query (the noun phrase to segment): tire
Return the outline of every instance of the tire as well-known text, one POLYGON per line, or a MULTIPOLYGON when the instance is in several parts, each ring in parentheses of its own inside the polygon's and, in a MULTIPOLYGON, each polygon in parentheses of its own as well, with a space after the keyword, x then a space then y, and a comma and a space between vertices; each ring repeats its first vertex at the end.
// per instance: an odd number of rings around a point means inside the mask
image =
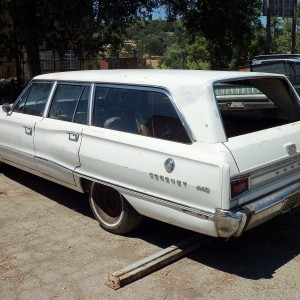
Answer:
POLYGON ((92 183, 89 197, 90 204, 92 211, 100 226, 105 230, 111 233, 122 235, 130 232, 137 228, 140 224, 142 220, 142 216, 134 209, 120 193, 112 188, 104 186, 94 182, 92 183))

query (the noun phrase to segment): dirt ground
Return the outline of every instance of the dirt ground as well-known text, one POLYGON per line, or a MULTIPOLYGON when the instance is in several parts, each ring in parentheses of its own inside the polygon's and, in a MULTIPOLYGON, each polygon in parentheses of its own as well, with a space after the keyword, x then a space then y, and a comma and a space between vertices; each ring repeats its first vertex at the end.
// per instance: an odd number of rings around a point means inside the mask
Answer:
POLYGON ((125 237, 113 235, 101 230, 91 213, 87 197, 11 167, 5 166, 0 173, 0 299, 188 299, 300 299, 300 214, 285 214, 254 230, 247 232, 243 237, 226 241, 217 239, 207 245, 196 250, 180 260, 116 291, 104 285, 107 275, 188 237, 193 233, 149 219, 144 220, 140 228, 132 234, 125 237))

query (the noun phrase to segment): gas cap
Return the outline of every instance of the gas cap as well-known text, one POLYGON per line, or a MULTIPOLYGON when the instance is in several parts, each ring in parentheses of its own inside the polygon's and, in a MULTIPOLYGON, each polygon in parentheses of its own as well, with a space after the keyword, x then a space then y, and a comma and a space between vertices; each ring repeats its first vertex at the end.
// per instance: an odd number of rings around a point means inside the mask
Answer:
POLYGON ((165 162, 164 165, 167 172, 170 173, 175 169, 175 163, 173 159, 172 158, 168 158, 165 162))

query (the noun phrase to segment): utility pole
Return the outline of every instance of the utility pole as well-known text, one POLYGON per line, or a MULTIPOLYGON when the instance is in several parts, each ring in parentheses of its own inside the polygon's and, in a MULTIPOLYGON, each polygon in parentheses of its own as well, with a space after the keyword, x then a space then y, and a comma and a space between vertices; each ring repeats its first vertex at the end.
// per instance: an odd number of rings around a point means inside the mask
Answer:
POLYGON ((297 0, 294 0, 293 6, 294 6, 293 12, 292 29, 292 44, 291 53, 294 54, 296 53, 296 34, 297 18, 297 0))
MULTIPOLYGON (((266 28, 267 30, 267 34, 266 49, 265 54, 270 54, 271 40, 271 19, 270 4, 270 0, 266 0, 266 4, 267 20, 266 28)), ((296 1, 298 0, 294 0, 296 1)))

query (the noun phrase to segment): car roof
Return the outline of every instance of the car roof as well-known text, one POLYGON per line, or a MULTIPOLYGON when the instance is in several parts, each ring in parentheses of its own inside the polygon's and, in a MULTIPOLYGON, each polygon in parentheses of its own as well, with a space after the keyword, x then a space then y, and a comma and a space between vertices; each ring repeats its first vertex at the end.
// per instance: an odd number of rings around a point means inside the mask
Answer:
POLYGON ((135 70, 129 69, 131 70, 94 70, 74 71, 44 74, 35 77, 34 80, 50 80, 61 81, 84 82, 94 82, 124 84, 130 84, 146 86, 151 86, 172 87, 176 86, 180 83, 181 86, 196 85, 217 81, 251 77, 254 77, 277 76, 273 74, 250 72, 216 71, 190 70, 163 70, 157 69, 135 70))

